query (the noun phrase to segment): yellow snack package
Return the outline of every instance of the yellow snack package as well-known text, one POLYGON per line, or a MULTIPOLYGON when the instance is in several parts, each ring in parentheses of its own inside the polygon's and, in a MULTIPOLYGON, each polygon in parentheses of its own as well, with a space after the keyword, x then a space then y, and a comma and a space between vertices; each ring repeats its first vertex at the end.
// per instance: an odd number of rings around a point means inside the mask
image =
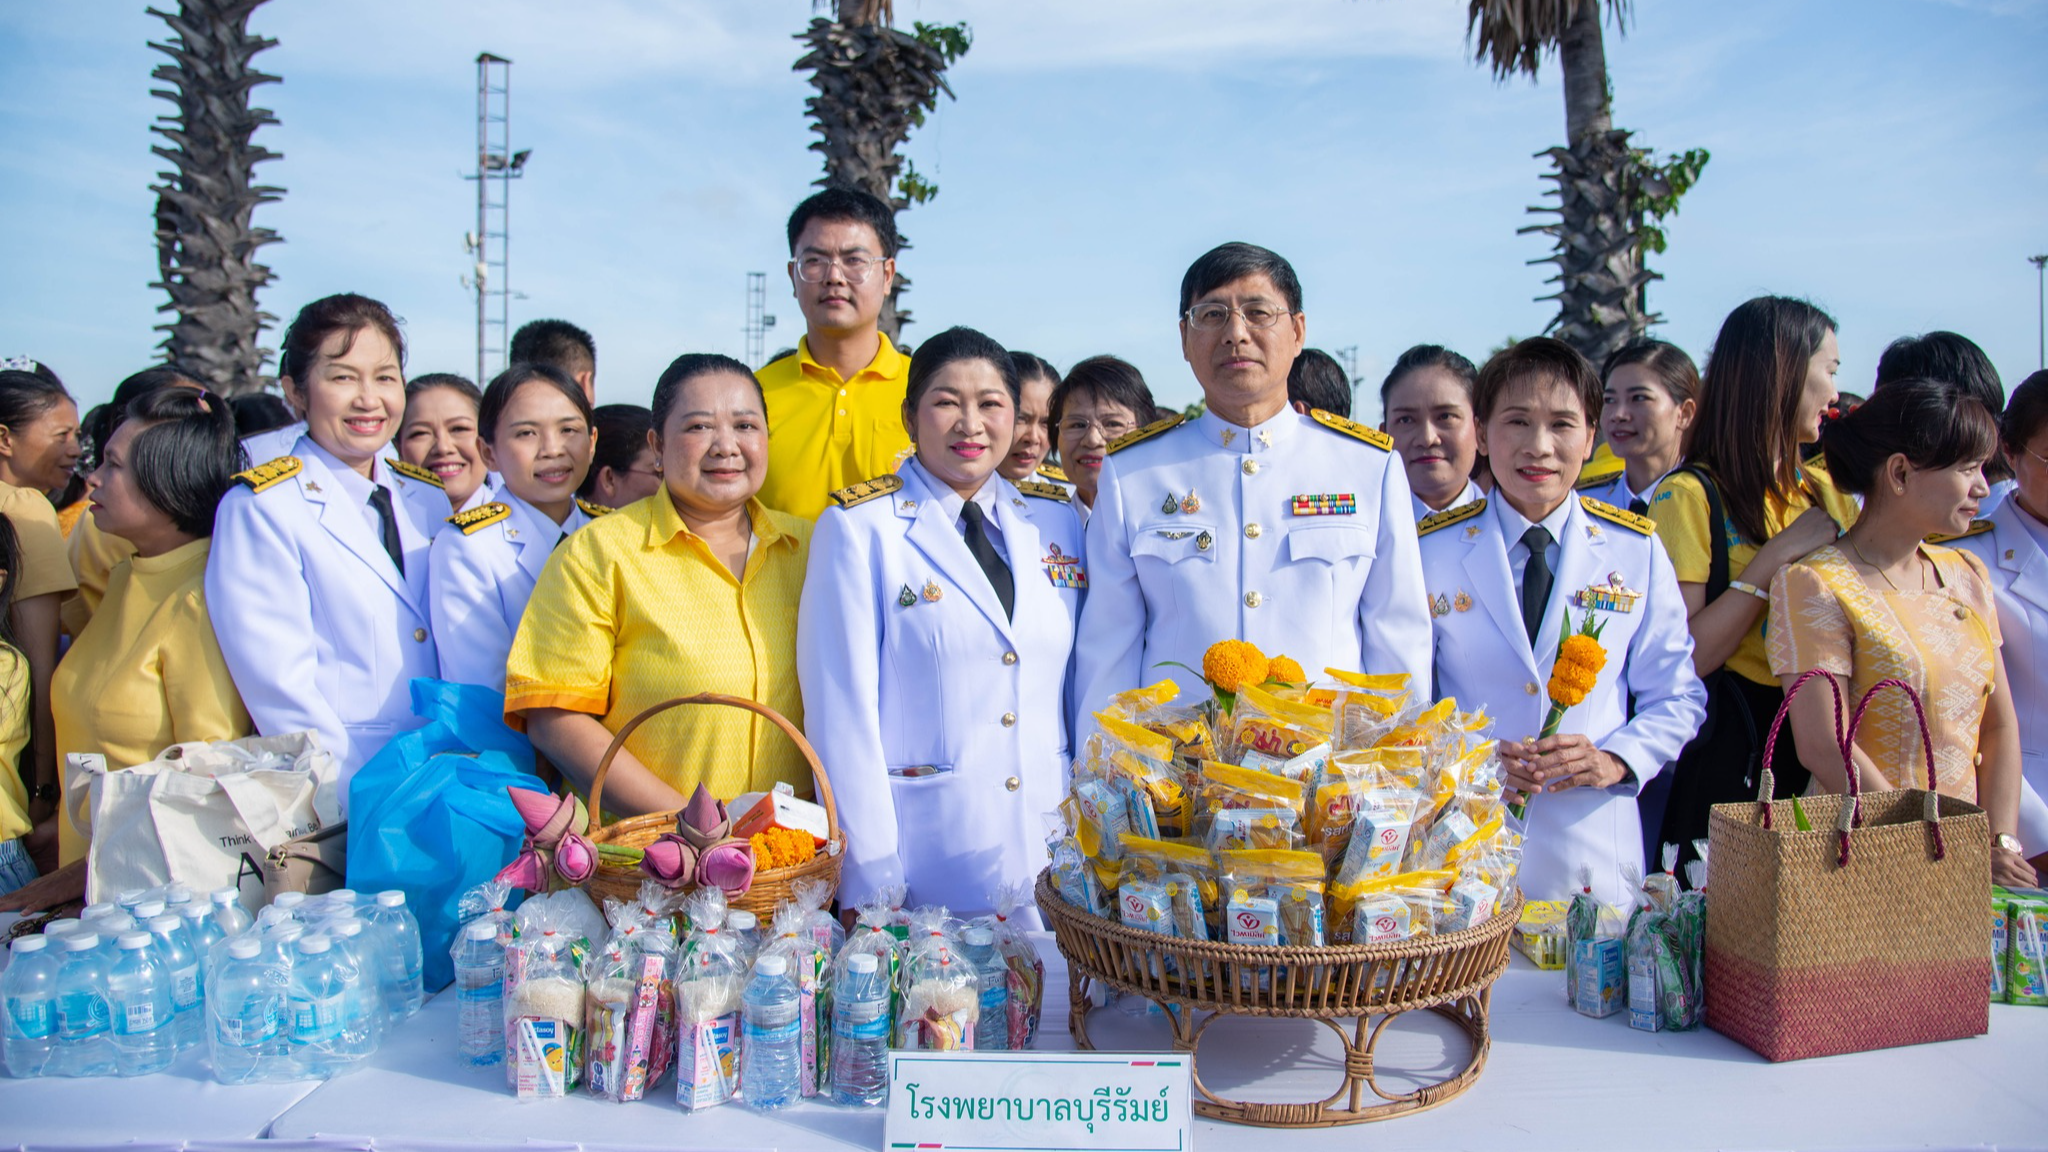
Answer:
POLYGON ((1322 858, 1314 852, 1275 850, 1222 851, 1217 858, 1223 888, 1234 893, 1241 892, 1274 900, 1278 908, 1280 945, 1286 946, 1321 946, 1327 942, 1325 911, 1325 876, 1322 858))
POLYGON ((1375 893, 1392 893, 1406 889, 1445 892, 1457 881, 1457 873, 1449 870, 1434 870, 1402 873, 1379 878, 1336 883, 1329 887, 1327 898, 1328 922, 1348 936, 1354 922, 1356 905, 1365 896, 1375 893))
POLYGON ((1247 753, 1255 752, 1278 762, 1289 760, 1329 741, 1331 736, 1331 717, 1328 711, 1302 702, 1286 700, 1255 687, 1245 686, 1238 691, 1231 718, 1229 757, 1242 762, 1247 753))
POLYGON ((1408 707, 1408 674, 1373 675, 1348 672, 1335 668, 1326 668, 1325 672, 1338 686, 1316 701, 1331 710, 1333 725, 1333 746, 1339 752, 1368 747, 1378 742, 1395 724, 1400 714, 1408 707))
POLYGON ((1221 905, 1216 863, 1213 855, 1196 845, 1124 835, 1123 840, 1125 873, 1161 884, 1172 902, 1172 913, 1175 924, 1174 935, 1192 939, 1211 940, 1213 928, 1218 927, 1221 905))
POLYGON ((1201 767, 1200 808, 1196 828, 1210 850, 1257 848, 1294 849, 1303 844, 1304 786, 1285 777, 1207 760, 1201 767))
POLYGON ((1151 709, 1171 702, 1178 695, 1178 685, 1168 677, 1150 685, 1113 694, 1105 710, 1119 717, 1127 719, 1136 717, 1151 709))
POLYGON ((1181 836, 1188 834, 1190 813, 1186 787, 1172 761, 1172 739, 1106 712, 1094 714, 1102 729, 1099 737, 1108 754, 1101 773, 1123 798, 1127 827, 1144 837, 1181 836))

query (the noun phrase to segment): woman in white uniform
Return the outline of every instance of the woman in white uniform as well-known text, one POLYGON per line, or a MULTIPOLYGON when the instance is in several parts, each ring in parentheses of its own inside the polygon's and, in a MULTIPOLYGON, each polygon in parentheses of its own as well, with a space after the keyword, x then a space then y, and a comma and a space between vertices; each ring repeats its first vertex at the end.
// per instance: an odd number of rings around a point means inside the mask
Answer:
POLYGON ((492 381, 479 406, 478 429, 482 460, 501 481, 494 500, 447 518, 455 530, 442 532, 433 545, 431 567, 431 614, 442 679, 504 691, 507 660, 514 636, 542 569, 560 541, 606 510, 575 496, 589 469, 596 436, 592 408, 581 387, 556 367, 516 363, 492 381))
POLYGON ((1700 378, 1696 365, 1684 351, 1667 342, 1643 338, 1631 341, 1610 355, 1603 368, 1603 405, 1601 427, 1615 456, 1624 462, 1622 473, 1582 485, 1579 491, 1615 507, 1644 515, 1658 483, 1682 461, 1688 431, 1697 415, 1700 378))
POLYGON ((1066 715, 1074 633, 1086 584, 1081 527, 1064 488, 1032 481, 1013 484, 995 472, 1011 443, 1019 385, 1016 370, 1000 345, 978 332, 955 327, 918 346, 910 368, 903 414, 916 452, 898 471, 837 492, 816 526, 799 620, 797 660, 809 730, 833 782, 849 846, 838 895, 850 907, 890 884, 907 884, 911 903, 942 904, 960 915, 987 910, 997 884, 1029 882, 1043 863, 1044 816, 1060 801, 1069 749, 1066 715))
POLYGON ((420 724, 411 707, 409 681, 439 674, 428 609, 429 548, 449 509, 441 486, 400 473, 390 447, 404 408, 403 339, 387 306, 362 296, 343 293, 307 304, 284 334, 280 382, 308 423, 292 453, 242 472, 218 510, 204 586, 213 626, 231 675, 256 726, 265 736, 312 730, 343 764, 344 781, 393 736, 420 724))
POLYGON ((497 480, 485 462, 480 446, 479 410, 483 397, 476 384, 455 373, 426 373, 409 381, 406 388, 406 404, 395 448, 400 470, 423 479, 430 478, 410 469, 422 470, 441 483, 454 511, 467 511, 496 499, 497 480))
POLYGON ((1982 561, 1995 591, 2005 670, 2016 707, 2023 774, 2017 834, 2021 852, 2038 871, 2048 872, 2048 727, 2048 372, 2034 372, 2014 390, 2001 418, 2000 440, 2016 481, 2013 493, 1951 545, 1972 552, 1982 561))

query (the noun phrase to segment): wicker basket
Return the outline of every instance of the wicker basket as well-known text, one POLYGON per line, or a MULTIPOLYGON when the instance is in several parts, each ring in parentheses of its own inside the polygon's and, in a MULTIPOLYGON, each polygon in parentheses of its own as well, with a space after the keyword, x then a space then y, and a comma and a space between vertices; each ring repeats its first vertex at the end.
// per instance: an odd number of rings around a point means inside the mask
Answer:
POLYGON ((1380 944, 1309 947, 1252 946, 1184 939, 1132 929, 1074 907, 1060 897, 1047 871, 1039 876, 1035 899, 1070 967, 1070 1031, 1078 1049, 1092 1049, 1086 1030, 1092 981, 1157 1003, 1166 1009, 1176 1050, 1191 1053, 1196 1114, 1228 1122, 1271 1127, 1312 1128, 1365 1122, 1425 1110, 1460 1095, 1476 1081, 1490 1052, 1488 1013, 1491 986, 1509 964, 1509 943, 1520 914, 1521 896, 1484 923, 1457 933, 1380 944), (1344 1079, 1330 1097, 1311 1103, 1270 1103, 1232 1100, 1213 1093, 1201 1080, 1198 1046, 1209 1025, 1226 1014, 1320 1020, 1338 1034, 1344 1046, 1344 1079), (1398 1015, 1416 1010, 1432 1010, 1460 1027, 1471 1043, 1471 1058, 1455 1073, 1411 1092, 1395 1093, 1379 1086, 1374 1053, 1383 1031, 1398 1015))
MULTIPOLYGON (((588 838, 594 843, 641 849, 677 826, 676 810, 603 823, 602 794, 610 766, 630 735, 644 722, 665 711, 682 705, 705 704, 735 707, 754 712, 775 725, 793 741, 809 765, 816 784, 817 797, 827 816, 827 844, 810 860, 792 867, 757 871, 748 893, 730 900, 730 907, 754 912, 765 923, 776 906, 793 898, 792 884, 803 879, 823 880, 836 893, 845 847, 830 781, 812 745, 789 720, 772 708, 752 700, 716 693, 702 693, 653 705, 632 718, 617 733, 598 764, 589 794, 590 827, 588 838)), ((594 875, 581 886, 594 901, 633 899, 646 876, 636 867, 600 862, 594 875)))

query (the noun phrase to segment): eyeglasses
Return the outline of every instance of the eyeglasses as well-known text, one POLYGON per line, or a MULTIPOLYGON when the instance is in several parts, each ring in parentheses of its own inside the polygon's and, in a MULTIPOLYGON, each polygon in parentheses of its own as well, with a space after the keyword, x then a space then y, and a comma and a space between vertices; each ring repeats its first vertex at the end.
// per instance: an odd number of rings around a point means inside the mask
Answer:
POLYGON ((1240 307, 1214 302, 1196 304, 1184 314, 1188 323, 1197 331, 1216 331, 1225 327, 1233 313, 1243 318, 1247 328, 1255 330, 1269 330, 1285 316, 1292 315, 1289 310, 1266 304, 1254 303, 1240 307))
POLYGON ((815 255, 807 256, 797 262, 796 267, 798 278, 807 283, 819 283, 825 280, 830 269, 835 265, 839 268, 848 283, 857 285, 865 283, 871 275, 885 261, 862 255, 854 254, 831 258, 815 255))
POLYGON ((1070 435, 1074 437, 1085 437, 1091 429, 1100 434, 1105 441, 1113 440, 1135 428, 1135 422, 1118 419, 1105 420, 1073 418, 1061 422, 1060 429, 1062 435, 1070 435))
POLYGON ((624 470, 626 474, 635 475, 643 475, 653 477, 658 479, 663 478, 665 474, 663 469, 658 466, 650 470, 646 470, 630 468, 624 470))

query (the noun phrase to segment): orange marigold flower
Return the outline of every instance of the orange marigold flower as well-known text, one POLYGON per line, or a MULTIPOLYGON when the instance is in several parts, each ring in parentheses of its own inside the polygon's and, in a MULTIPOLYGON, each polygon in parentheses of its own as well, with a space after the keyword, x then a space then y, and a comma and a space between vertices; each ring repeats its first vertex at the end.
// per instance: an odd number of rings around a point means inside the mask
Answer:
POLYGON ((783 828, 771 828, 749 837, 759 869, 770 869, 792 867, 812 859, 815 854, 815 843, 808 834, 783 828))
POLYGON ((1269 663, 1266 679, 1291 684, 1302 684, 1306 682, 1306 675, 1300 664, 1292 658, 1282 655, 1273 657, 1269 663))
POLYGON ((1579 634, 1564 638, 1548 684, 1549 698, 1558 705, 1568 708, 1580 704, 1597 682, 1597 678, 1606 661, 1606 653, 1592 637, 1579 634))
POLYGON ((1255 685, 1264 680, 1270 662, 1256 646, 1246 641, 1227 639, 1213 644, 1204 655, 1202 675, 1211 685, 1228 692, 1235 692, 1247 683, 1255 685))
POLYGON ((1566 637, 1561 646, 1560 661, 1588 667, 1596 675, 1606 664, 1606 653, 1597 640, 1582 634, 1566 637))

